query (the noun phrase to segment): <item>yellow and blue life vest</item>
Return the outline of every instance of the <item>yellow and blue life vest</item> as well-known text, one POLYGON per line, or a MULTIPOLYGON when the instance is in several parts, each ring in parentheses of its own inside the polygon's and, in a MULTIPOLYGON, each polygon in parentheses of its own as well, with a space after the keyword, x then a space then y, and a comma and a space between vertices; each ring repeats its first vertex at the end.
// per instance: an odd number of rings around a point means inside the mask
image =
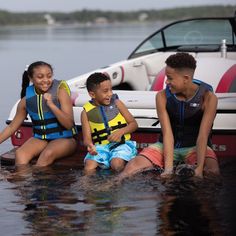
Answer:
MULTIPOLYGON (((193 98, 192 98, 187 101, 181 101, 176 98, 175 94, 171 94, 169 87, 167 86, 165 91, 166 91, 167 102, 166 107, 169 117, 174 138, 174 142, 175 148, 179 148, 186 147, 196 146, 196 143, 203 115, 202 104, 203 106, 203 98, 204 94, 208 91, 213 91, 212 86, 203 82, 199 80, 194 79, 193 82, 199 86, 197 91, 193 98)), ((162 132, 159 139, 160 142, 163 142, 162 132)), ((208 141, 208 145, 211 146, 211 141, 209 136, 208 141)))
MULTIPOLYGON (((47 140, 51 140, 61 138, 68 138, 74 136, 77 132, 75 127, 69 130, 62 126, 57 119, 55 115, 51 111, 42 95, 44 94, 38 94, 36 93, 34 85, 29 85, 26 90, 26 109, 32 120, 34 137, 41 139, 47 140)), ((52 100, 57 107, 60 108, 60 104, 57 98, 58 89, 63 86, 70 96, 70 90, 66 82, 64 81, 53 80, 53 83, 51 87, 48 91, 52 96, 52 100)))
MULTIPOLYGON (((115 94, 113 94, 112 97, 110 104, 105 106, 98 106, 94 105, 92 101, 87 102, 83 107, 87 114, 91 130, 92 138, 94 144, 108 144, 109 142, 107 139, 109 135, 115 131, 116 130, 126 126, 127 124, 126 120, 120 112, 118 108, 115 103, 115 101, 119 97, 115 94)), ((130 140, 131 135, 129 134, 125 134, 122 141, 129 140, 130 140)))

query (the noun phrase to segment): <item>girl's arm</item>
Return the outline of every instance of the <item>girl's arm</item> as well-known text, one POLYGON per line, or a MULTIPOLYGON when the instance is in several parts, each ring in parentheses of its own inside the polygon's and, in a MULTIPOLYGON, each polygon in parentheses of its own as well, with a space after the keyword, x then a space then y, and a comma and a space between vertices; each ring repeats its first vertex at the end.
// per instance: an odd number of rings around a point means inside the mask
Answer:
POLYGON ((197 160, 197 166, 195 170, 195 175, 199 177, 203 177, 203 170, 205 158, 207 147, 207 143, 210 132, 212 128, 213 122, 215 118, 217 106, 217 102, 218 102, 216 95, 211 92, 209 92, 205 95, 203 107, 204 111, 203 117, 201 123, 199 132, 196 144, 197 160))
POLYGON ((73 108, 71 100, 69 95, 65 89, 64 88, 60 88, 58 92, 58 99, 61 107, 59 108, 53 103, 52 96, 51 94, 47 93, 44 94, 44 98, 47 102, 48 107, 49 107, 56 117, 62 126, 66 128, 67 129, 71 129, 74 125, 73 108))
POLYGON ((117 130, 110 135, 109 134, 108 140, 111 142, 120 142, 123 135, 131 133, 135 131, 138 127, 138 126, 137 122, 133 116, 129 111, 125 105, 121 100, 117 99, 116 102, 116 104, 120 112, 123 116, 125 119, 128 125, 122 128, 117 130))
POLYGON ((17 130, 21 125, 26 117, 27 114, 26 109, 26 103, 25 98, 22 98, 18 104, 17 107, 15 116, 12 121, 0 134, 0 143, 4 142, 7 139, 17 131, 17 130))
POLYGON ((156 107, 157 113, 160 123, 163 136, 163 146, 164 166, 164 171, 161 176, 165 176, 173 173, 173 164, 174 144, 174 139, 168 114, 166 108, 166 97, 165 90, 160 91, 162 92, 157 93, 156 98, 156 107))

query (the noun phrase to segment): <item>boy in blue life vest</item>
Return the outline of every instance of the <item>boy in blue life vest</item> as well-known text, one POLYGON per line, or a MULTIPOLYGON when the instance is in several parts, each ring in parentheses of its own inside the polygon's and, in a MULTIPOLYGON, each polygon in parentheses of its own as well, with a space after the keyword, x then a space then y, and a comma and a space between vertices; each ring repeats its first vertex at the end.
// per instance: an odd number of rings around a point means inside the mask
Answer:
POLYGON ((217 103, 217 97, 212 91, 212 87, 204 82, 193 79, 194 72, 196 67, 196 62, 193 56, 187 53, 177 53, 168 57, 166 61, 166 88, 156 94, 156 104, 158 117, 161 125, 161 133, 159 141, 142 150, 137 157, 130 161, 119 177, 121 179, 146 169, 151 169, 157 166, 164 169, 161 177, 169 177, 173 172, 173 161, 184 162, 194 166, 194 174, 198 177, 203 177, 203 171, 210 172, 214 174, 219 174, 219 168, 217 159, 215 154, 211 147, 211 142, 210 135, 216 113, 217 103))
POLYGON ((91 173, 98 167, 107 169, 110 168, 116 171, 122 170, 127 162, 131 160, 137 153, 136 142, 130 140, 131 135, 130 134, 136 130, 138 126, 136 121, 124 104, 118 97, 116 94, 113 94, 111 81, 109 77, 102 73, 93 73, 88 78, 86 82, 86 86, 91 99, 83 107, 84 109, 81 114, 82 129, 84 144, 87 148, 88 152, 84 160, 86 173, 91 173))
POLYGON ((53 70, 50 64, 42 61, 38 61, 31 64, 24 72, 22 80, 22 84, 21 99, 18 104, 15 116, 12 121, 0 134, 0 144, 16 132, 24 121, 28 113, 32 121, 33 135, 34 136, 29 139, 21 146, 16 150, 16 154, 15 162, 16 166, 20 166, 28 164, 33 158, 38 157, 36 164, 36 166, 47 166, 53 163, 57 159, 70 155, 76 150, 77 142, 75 138, 77 134, 76 128, 74 124, 73 112, 69 88, 65 81, 53 80, 53 70), (30 85, 30 80, 32 84, 30 85))

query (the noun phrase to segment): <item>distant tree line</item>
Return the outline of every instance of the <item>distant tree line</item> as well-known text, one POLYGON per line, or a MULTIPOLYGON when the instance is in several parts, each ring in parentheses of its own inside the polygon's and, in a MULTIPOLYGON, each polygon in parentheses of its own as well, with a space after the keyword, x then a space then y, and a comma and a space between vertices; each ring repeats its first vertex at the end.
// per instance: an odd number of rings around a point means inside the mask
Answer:
POLYGON ((231 16, 235 15, 236 5, 234 6, 208 6, 192 7, 178 8, 162 10, 144 10, 124 12, 118 11, 111 11, 89 10, 84 9, 84 10, 67 13, 57 12, 28 12, 22 13, 0 10, 0 25, 13 25, 46 24, 47 22, 44 15, 49 14, 56 22, 65 23, 80 23, 82 24, 90 22, 95 22, 97 18, 102 18, 106 19, 108 23, 119 22, 134 22, 142 20, 148 21, 167 20, 171 20, 188 18, 197 17, 218 17, 231 16), (140 17, 144 15, 144 18, 140 17))

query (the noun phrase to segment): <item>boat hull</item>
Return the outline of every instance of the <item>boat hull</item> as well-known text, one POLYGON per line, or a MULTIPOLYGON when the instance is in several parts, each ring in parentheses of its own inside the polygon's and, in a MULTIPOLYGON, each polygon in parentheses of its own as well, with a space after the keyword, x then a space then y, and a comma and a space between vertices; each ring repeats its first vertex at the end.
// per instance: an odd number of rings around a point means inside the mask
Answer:
MULTIPOLYGON (((230 131, 226 132, 225 130, 219 131, 221 130, 214 130, 212 136, 212 148, 216 153, 219 158, 236 157, 236 147, 235 143, 236 139, 236 132, 230 131)), ((11 138, 13 149, 10 151, 1 155, 1 160, 2 164, 10 164, 8 165, 14 164, 14 160, 15 156, 14 155, 16 148, 20 146, 27 140, 32 136, 32 128, 28 126, 21 126, 15 134, 11 138)), ((160 132, 159 128, 155 129, 149 128, 140 128, 132 134, 132 140, 135 140, 137 143, 138 152, 152 143, 155 143, 158 139, 160 132)), ((72 164, 73 162, 73 166, 83 166, 83 159, 87 152, 86 148, 83 145, 82 134, 80 125, 77 127, 79 131, 78 138, 78 142, 77 149, 76 153, 72 156, 64 158, 65 159, 58 161, 65 165, 72 164)))

